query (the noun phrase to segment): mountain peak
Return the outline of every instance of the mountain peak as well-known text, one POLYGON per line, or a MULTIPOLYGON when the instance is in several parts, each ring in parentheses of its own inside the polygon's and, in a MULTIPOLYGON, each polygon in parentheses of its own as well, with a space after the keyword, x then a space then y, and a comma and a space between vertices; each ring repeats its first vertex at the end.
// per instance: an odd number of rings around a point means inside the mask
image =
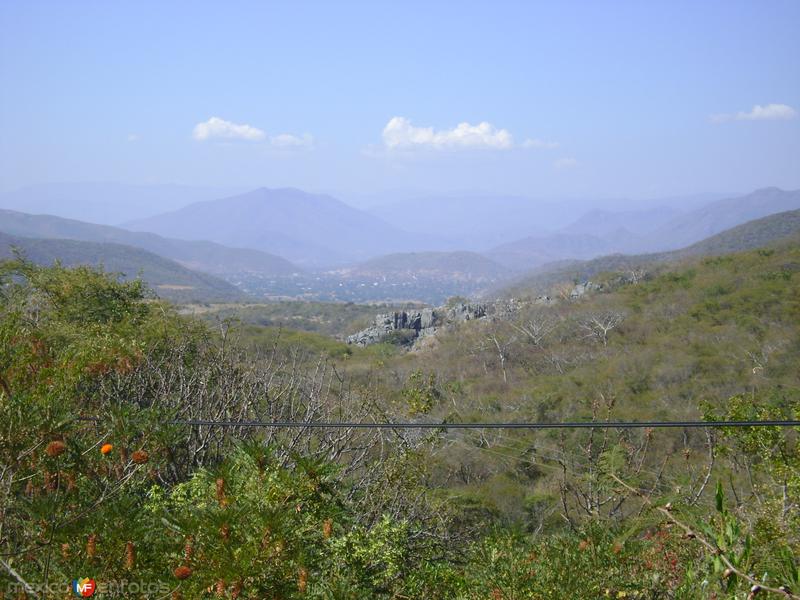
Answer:
POLYGON ((766 193, 784 193, 787 191, 775 186, 769 186, 757 189, 749 195, 754 195, 766 193))

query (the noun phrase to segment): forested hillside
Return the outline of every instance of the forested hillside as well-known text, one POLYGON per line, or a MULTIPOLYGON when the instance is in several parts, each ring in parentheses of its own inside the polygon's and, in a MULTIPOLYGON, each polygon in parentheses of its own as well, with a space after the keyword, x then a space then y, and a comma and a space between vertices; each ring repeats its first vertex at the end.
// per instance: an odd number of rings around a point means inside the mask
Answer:
POLYGON ((386 344, 340 352, 307 344, 307 338, 260 337, 229 323, 212 329, 148 298, 140 281, 119 282, 97 271, 5 262, 0 273, 0 526, 0 579, 22 592, 30 582, 46 582, 62 596, 78 572, 102 581, 150 581, 152 597, 193 598, 735 598, 800 589, 800 456, 795 429, 606 429, 602 421, 669 419, 799 419, 800 409, 800 245, 787 244, 720 257, 692 258, 648 271, 634 280, 609 275, 601 288, 544 305, 533 300, 511 302, 491 315, 438 333, 429 346, 411 354, 386 344), (549 422, 561 420, 596 422, 598 427, 576 430, 341 429, 306 426, 314 422, 549 422), (300 423, 296 429, 242 426, 245 421, 300 423))

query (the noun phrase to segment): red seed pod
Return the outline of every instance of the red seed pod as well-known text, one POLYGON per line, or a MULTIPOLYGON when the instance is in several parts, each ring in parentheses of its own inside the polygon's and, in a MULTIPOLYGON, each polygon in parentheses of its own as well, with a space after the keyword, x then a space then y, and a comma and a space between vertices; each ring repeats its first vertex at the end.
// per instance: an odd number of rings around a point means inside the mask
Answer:
POLYGON ((227 506, 227 500, 225 490, 225 480, 222 478, 218 478, 216 481, 216 497, 220 506, 227 506))
POLYGON ((298 583, 297 581, 298 588, 299 593, 305 593, 307 588, 308 578, 308 571, 304 568, 300 568, 298 575, 298 583))
POLYGON ((177 567, 174 571, 174 575, 177 579, 182 580, 189 578, 192 574, 191 568, 185 565, 177 567))
POLYGON ((323 521, 322 531, 324 539, 328 539, 331 537, 333 528, 333 523, 332 519, 328 518, 323 521))
POLYGON ((149 460, 149 455, 146 451, 142 450, 138 450, 133 453, 131 459, 134 464, 141 465, 147 463, 149 460))
POLYGON ((70 544, 68 543, 62 543, 61 546, 61 554, 63 559, 67 560, 70 556, 70 544))
POLYGON ((240 596, 242 589, 242 580, 240 579, 236 581, 231 590, 231 596, 232 600, 236 600, 240 596))
POLYGON ((226 585, 224 579, 220 579, 216 582, 215 586, 216 594, 219 597, 224 597, 226 585))
POLYGON ((128 570, 132 570, 135 568, 136 552, 134 543, 130 541, 126 542, 125 559, 125 568, 128 570))
POLYGON ((88 558, 94 558, 96 554, 96 546, 97 538, 96 534, 90 534, 87 541, 86 552, 88 558))
POLYGON ((66 446, 64 442, 60 440, 54 440, 49 443, 46 447, 45 451, 47 455, 53 458, 58 457, 66 451, 66 446))

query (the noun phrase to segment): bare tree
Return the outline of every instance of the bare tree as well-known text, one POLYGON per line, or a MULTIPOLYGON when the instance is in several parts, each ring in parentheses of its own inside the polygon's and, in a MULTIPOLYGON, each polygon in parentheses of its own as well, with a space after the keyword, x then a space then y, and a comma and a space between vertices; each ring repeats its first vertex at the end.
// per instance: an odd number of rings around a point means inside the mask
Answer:
POLYGON ((510 322, 511 326, 520 333, 535 347, 541 348, 543 342, 557 326, 557 321, 552 316, 547 314, 542 311, 536 311, 525 320, 518 323, 510 322))
POLYGON ((507 368, 507 364, 510 354, 511 349, 517 340, 517 336, 506 333, 501 330, 500 326, 503 322, 497 320, 491 322, 486 334, 485 342, 480 345, 480 350, 486 350, 487 346, 491 351, 497 355, 498 362, 502 372, 504 383, 508 383, 507 368))
POLYGON ((601 313, 593 313, 588 315, 579 321, 579 325, 586 333, 585 337, 596 339, 601 342, 603 346, 607 346, 609 333, 624 321, 624 314, 614 311, 608 311, 601 313))

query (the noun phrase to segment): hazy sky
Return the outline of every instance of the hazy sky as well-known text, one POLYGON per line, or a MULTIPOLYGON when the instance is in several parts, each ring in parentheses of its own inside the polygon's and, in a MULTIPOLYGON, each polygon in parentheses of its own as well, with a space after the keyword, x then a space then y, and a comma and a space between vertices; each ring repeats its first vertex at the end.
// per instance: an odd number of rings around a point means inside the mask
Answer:
POLYGON ((470 189, 537 196, 659 196, 710 191, 744 191, 769 185, 800 189, 800 2, 521 2, 132 2, 106 2, 7 0, 0 3, 0 190, 50 181, 166 182, 234 186, 286 186, 351 193, 398 189, 437 191, 470 189))

